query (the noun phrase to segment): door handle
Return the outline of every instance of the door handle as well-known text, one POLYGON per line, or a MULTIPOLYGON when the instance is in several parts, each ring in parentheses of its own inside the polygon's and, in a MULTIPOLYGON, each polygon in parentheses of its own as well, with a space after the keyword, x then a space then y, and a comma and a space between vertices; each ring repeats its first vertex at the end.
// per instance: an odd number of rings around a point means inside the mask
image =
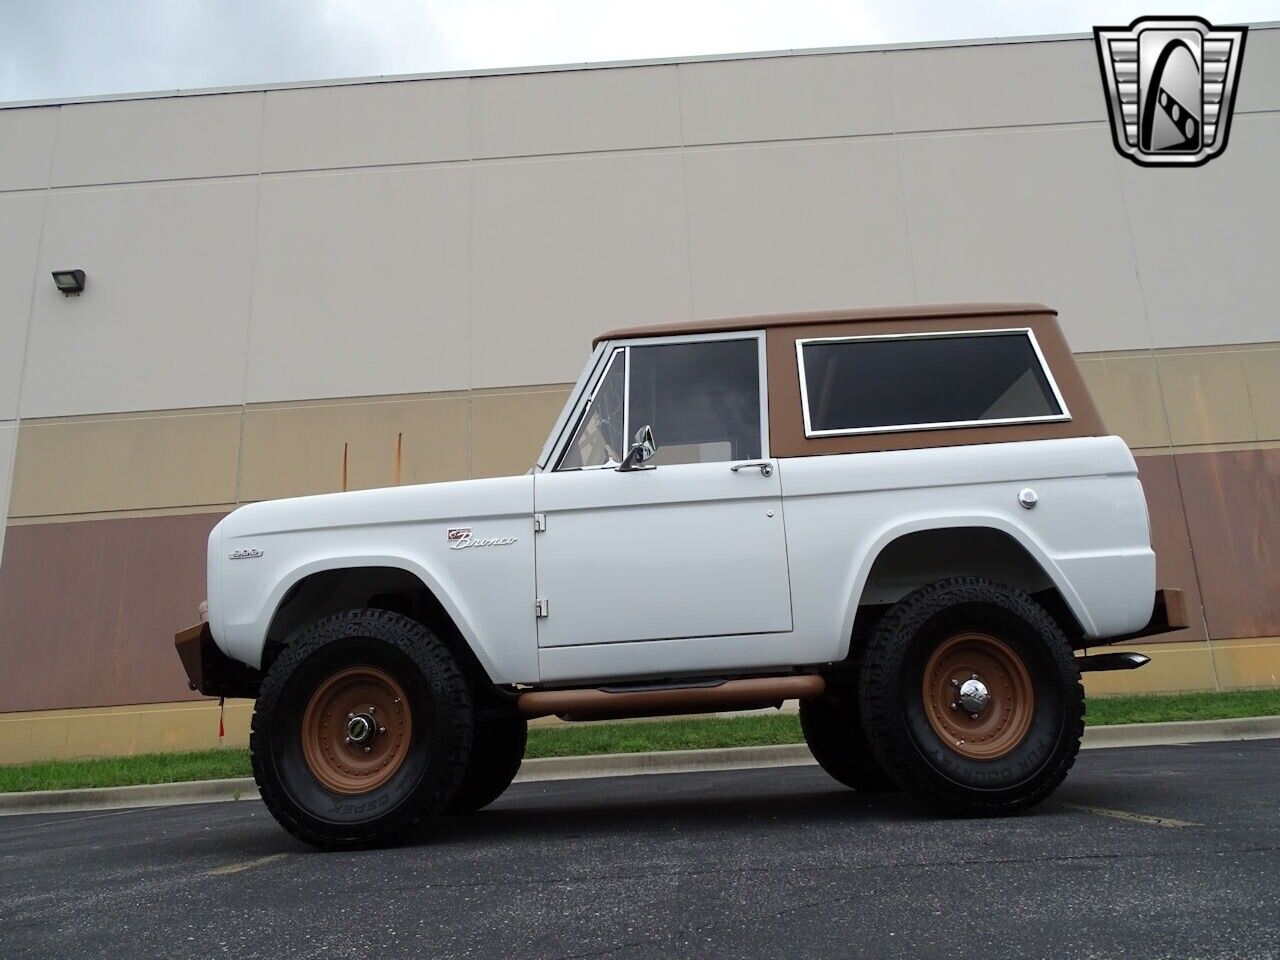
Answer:
POLYGON ((736 473, 743 469, 758 468, 762 477, 768 477, 772 475, 773 469, 773 465, 769 460, 741 463, 737 463, 730 466, 730 470, 736 473))

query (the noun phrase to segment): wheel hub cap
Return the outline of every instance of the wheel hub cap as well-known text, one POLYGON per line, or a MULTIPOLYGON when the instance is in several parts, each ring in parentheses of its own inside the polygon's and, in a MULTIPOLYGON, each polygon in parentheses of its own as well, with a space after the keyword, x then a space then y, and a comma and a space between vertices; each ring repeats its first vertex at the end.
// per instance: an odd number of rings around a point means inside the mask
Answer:
POLYGON ((372 717, 366 713, 360 713, 348 719, 347 728, 347 735, 351 743, 362 744, 373 737, 376 729, 372 717))
POLYGON ((962 683, 959 688, 958 700, 960 707, 973 716, 979 716, 986 711, 990 703, 991 697, 987 688, 981 680, 974 676, 962 683))

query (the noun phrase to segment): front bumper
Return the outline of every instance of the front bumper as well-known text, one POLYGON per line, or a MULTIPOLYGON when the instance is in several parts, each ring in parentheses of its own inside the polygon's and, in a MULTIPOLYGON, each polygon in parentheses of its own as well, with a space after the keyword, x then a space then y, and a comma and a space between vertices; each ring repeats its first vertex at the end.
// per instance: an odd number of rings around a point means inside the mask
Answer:
POLYGON ((214 642, 208 623, 199 623, 175 634, 175 647, 188 677, 190 689, 208 696, 256 698, 261 677, 258 671, 226 656, 214 642))

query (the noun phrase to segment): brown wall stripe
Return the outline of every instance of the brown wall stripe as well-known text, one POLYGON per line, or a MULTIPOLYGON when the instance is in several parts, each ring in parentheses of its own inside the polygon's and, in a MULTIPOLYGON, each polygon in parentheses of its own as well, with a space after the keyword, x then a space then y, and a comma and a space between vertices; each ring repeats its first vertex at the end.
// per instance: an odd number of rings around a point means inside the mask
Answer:
POLYGON ((1184 591, 1189 625, 1187 629, 1144 639, 1144 643, 1184 641, 1202 641, 1206 638, 1200 592, 1173 455, 1138 457, 1139 476, 1146 496, 1151 522, 1151 539, 1157 558, 1157 585, 1175 587, 1184 591))
POLYGON ((1211 640, 1280 635, 1280 449, 1271 448, 1176 455, 1176 466, 1211 640))
POLYGON ((172 701, 194 699, 173 650, 173 633, 198 619, 197 606, 205 596, 206 541, 210 531, 224 514, 199 514, 14 526, 7 529, 4 560, 0 574, 0 712, 172 701))

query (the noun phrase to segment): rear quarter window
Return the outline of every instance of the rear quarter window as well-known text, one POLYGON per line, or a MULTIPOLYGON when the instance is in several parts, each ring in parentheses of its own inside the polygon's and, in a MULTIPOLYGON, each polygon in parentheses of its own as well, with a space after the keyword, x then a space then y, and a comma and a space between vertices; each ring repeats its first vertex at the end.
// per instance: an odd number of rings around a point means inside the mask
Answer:
POLYGON ((804 339, 796 341, 805 428, 807 437, 1063 420, 1071 419, 1059 391, 1049 374, 1031 329, 804 339))

